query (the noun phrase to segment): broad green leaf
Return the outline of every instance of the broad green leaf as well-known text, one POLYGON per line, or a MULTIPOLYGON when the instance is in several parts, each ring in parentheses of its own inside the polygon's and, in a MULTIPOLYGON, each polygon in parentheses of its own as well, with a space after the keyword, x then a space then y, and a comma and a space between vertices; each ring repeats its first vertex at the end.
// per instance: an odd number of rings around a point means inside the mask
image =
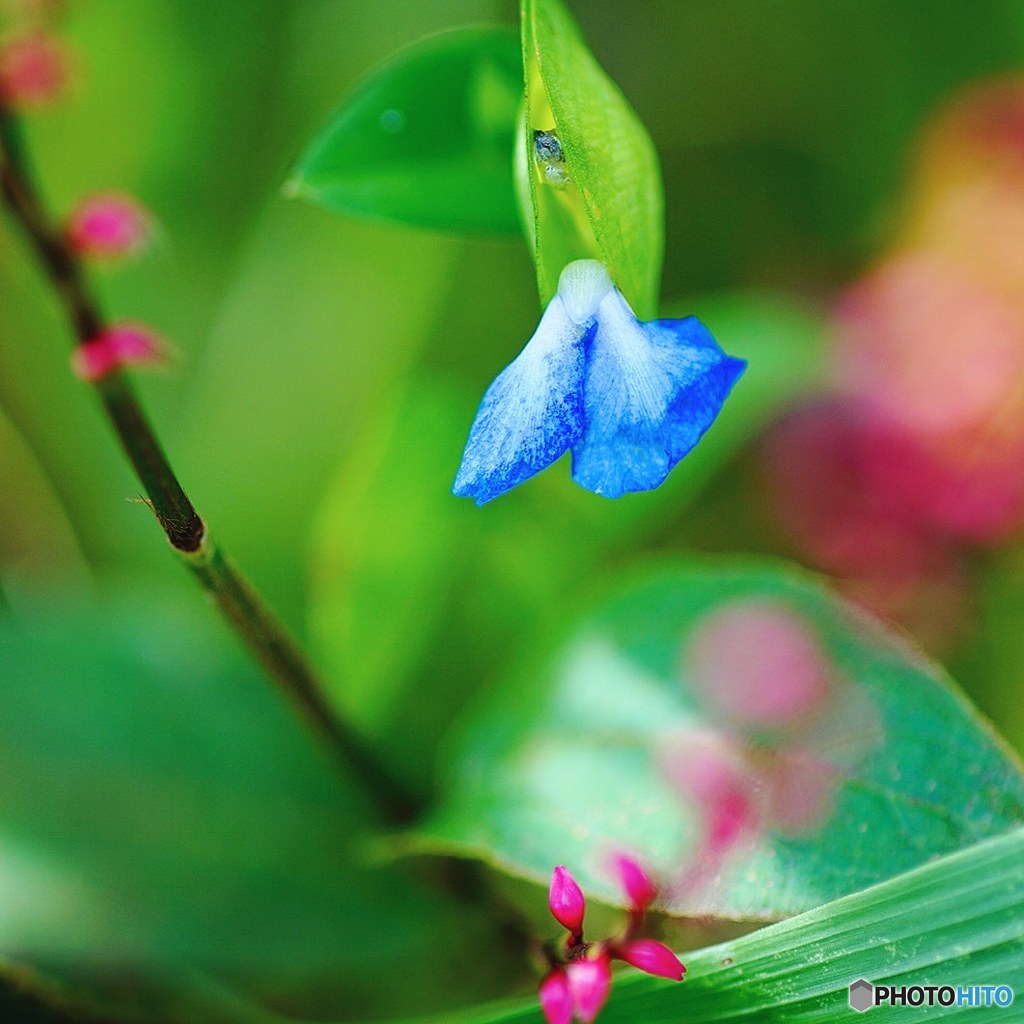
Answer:
MULTIPOLYGON (((397 1012, 413 1012, 425 997, 439 1007, 452 1001, 452 983, 434 984, 487 938, 464 911, 433 898, 404 871, 368 865, 364 845, 374 819, 331 755, 315 744, 290 707, 216 629, 199 601, 193 614, 136 593, 89 611, 59 607, 27 629, 0 621, 0 778, 0 959, 54 977, 73 994, 91 981, 101 993, 108 978, 114 993, 197 968, 225 978, 254 998, 306 1014, 339 1014, 352 1007, 378 1010, 382 998, 397 1012), (391 971, 401 969, 409 987, 386 987, 391 971), (422 958, 423 948, 438 948, 442 963, 422 958)), ((469 991, 488 972, 483 965, 467 976, 469 991)))
POLYGON ((643 320, 656 316, 664 239, 662 185, 657 155, 649 135, 616 85, 608 78, 586 46, 577 27, 560 0, 523 0, 521 9, 523 54, 527 97, 524 130, 517 149, 518 196, 530 204, 523 211, 535 257, 542 305, 554 295, 561 271, 570 260, 595 257, 605 263, 613 280, 643 320), (553 132, 560 143, 569 180, 563 187, 553 187, 534 157, 534 131, 553 132))
MULTIPOLYGON (((860 978, 885 985, 947 985, 1008 984, 1016 990, 1015 1003, 1005 1011, 964 1007, 913 1009, 898 1006, 873 1008, 867 1021, 896 1022, 911 1019, 975 1019, 981 1016, 1010 1021, 1023 1020, 1019 996, 1024 986, 1024 830, 1018 830, 944 857, 888 881, 730 942, 682 956, 688 971, 682 984, 660 981, 633 972, 615 981, 610 1001, 599 1018, 602 1024, 710 1024, 735 1020, 797 1024, 825 1024, 853 1017, 848 1005, 848 984, 860 978)), ((495 1006, 445 1018, 446 1024, 540 1024, 542 1017, 533 999, 515 1005, 495 1006)), ((270 1024, 252 1017, 245 1024, 270 1024)))
POLYGON ((512 233, 519 230, 512 175, 513 143, 517 112, 522 96, 522 66, 513 30, 500 26, 475 26, 432 36, 400 52, 359 84, 303 156, 286 190, 340 211, 375 216, 426 227, 452 230, 512 233))
MULTIPOLYGON (((683 983, 661 981, 628 969, 615 979, 610 999, 599 1018, 602 1024, 712 1024, 738 1020, 785 1024, 827 1024, 849 1016, 848 985, 859 978, 886 985, 947 985, 1008 984, 1016 990, 1014 1006, 1001 1012, 968 1007, 928 1008, 927 1019, 977 1019, 980 1012, 1004 1021, 1021 1021, 1020 994, 1024 986, 1024 830, 1019 829, 944 857, 878 885, 732 941, 682 955, 688 971, 683 983)), ((293 1024, 294 1018, 255 1007, 224 987, 198 981, 191 989, 168 994, 162 1005, 165 1020, 174 1024, 293 1024)), ((417 1017, 402 1024, 541 1024, 543 1019, 534 996, 431 1017, 417 1017)), ((901 1007, 872 1008, 869 1020, 897 1024, 925 1012, 901 1007)))
POLYGON ((453 757, 446 801, 420 831, 418 846, 478 857, 515 874, 543 882, 554 864, 569 864, 585 889, 615 905, 622 900, 607 876, 606 859, 615 848, 631 850, 677 885, 667 907, 673 913, 756 919, 791 915, 911 868, 934 856, 1006 830, 1024 817, 1024 779, 1012 755, 942 674, 873 620, 832 596, 818 581, 777 563, 726 561, 653 567, 568 633, 554 657, 535 654, 473 714, 453 757), (802 730, 785 736, 740 730, 694 689, 692 676, 683 666, 704 615, 739 602, 772 600, 806 623, 823 652, 832 690, 802 730), (744 759, 743 777, 770 810, 753 836, 711 860, 715 871, 691 874, 704 842, 704 806, 686 788, 687 771, 703 778, 699 735, 709 736, 744 759), (682 765, 674 774, 666 769, 666 759, 682 765))

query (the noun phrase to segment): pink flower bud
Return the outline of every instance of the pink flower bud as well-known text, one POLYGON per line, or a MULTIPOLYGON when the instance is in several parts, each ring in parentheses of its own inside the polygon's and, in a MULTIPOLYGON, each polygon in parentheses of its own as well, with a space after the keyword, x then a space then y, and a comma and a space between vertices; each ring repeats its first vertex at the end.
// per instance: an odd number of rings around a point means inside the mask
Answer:
POLYGON ((80 255, 87 258, 111 260, 141 252, 152 235, 150 214, 131 196, 112 194, 100 194, 88 198, 79 203, 69 217, 66 234, 70 247, 80 255))
POLYGON ((64 90, 67 82, 67 63, 64 50, 54 38, 41 32, 11 37, 0 43, 0 102, 19 109, 42 106, 58 98, 64 90))
POLYGON ((573 961, 566 966, 569 988, 576 1013, 582 1024, 591 1024, 607 1000, 612 980, 608 955, 601 955, 597 959, 573 961))
POLYGON ((562 866, 555 866, 549 890, 549 908, 554 918, 575 936, 581 935, 585 908, 585 900, 582 891, 566 868, 562 866))
POLYGON ((143 367, 155 367, 163 365, 166 360, 167 348, 152 330, 142 325, 123 323, 112 326, 93 339, 79 344, 72 354, 72 371, 82 380, 94 382, 117 370, 128 366, 143 367))
POLYGON ((619 958, 642 971, 655 976, 678 981, 682 980, 686 968, 669 948, 661 943, 650 939, 636 939, 617 954, 619 958))
POLYGON ((645 912, 657 896, 657 886, 635 860, 623 855, 614 858, 613 865, 621 886, 634 911, 640 913, 645 912))
POLYGON ((96 381, 106 376, 118 367, 115 354, 111 347, 104 343, 102 337, 79 344, 72 353, 71 364, 73 373, 81 379, 90 382, 96 381))
POLYGON ((538 996, 540 1006, 548 1024, 571 1024, 573 1013, 573 1002, 568 980, 564 970, 556 968, 543 979, 539 987, 538 996))

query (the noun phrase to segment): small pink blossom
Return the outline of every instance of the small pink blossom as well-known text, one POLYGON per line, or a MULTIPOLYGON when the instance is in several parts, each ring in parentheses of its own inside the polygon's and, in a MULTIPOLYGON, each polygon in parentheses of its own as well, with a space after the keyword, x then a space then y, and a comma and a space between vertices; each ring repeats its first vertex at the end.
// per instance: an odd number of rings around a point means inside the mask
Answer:
POLYGON ((583 920, 585 909, 585 898, 579 886, 565 867, 556 865, 553 872, 549 892, 549 909, 556 920, 577 937, 582 934, 583 920))
POLYGON ((69 217, 66 232, 69 245, 79 255, 90 259, 111 260, 139 253, 145 248, 152 235, 152 218, 143 206, 130 196, 112 193, 90 196, 78 204, 69 217))
POLYGON ((617 952, 618 958, 647 973, 656 976, 681 982, 686 969, 676 955, 665 945, 652 939, 635 939, 617 952))
POLYGON ((589 959, 570 962, 565 969, 568 979, 568 984, 577 1018, 584 1024, 590 1024, 594 1020, 608 998, 611 984, 611 974, 609 956, 602 954, 595 959, 589 959))
POLYGON ((539 986, 538 997, 542 1011, 549 1024, 571 1024, 573 1013, 573 1002, 566 971, 560 968, 554 970, 543 979, 539 986))
POLYGON ((686 969, 668 948, 653 940, 638 939, 634 936, 642 926, 646 912, 656 895, 656 886, 635 860, 619 855, 612 864, 632 906, 624 935, 598 942, 586 942, 583 935, 584 895, 571 875, 562 865, 554 869, 549 895, 549 907, 556 919, 570 931, 571 935, 545 945, 542 950, 550 968, 539 986, 538 999, 548 1024, 570 1024, 574 1018, 582 1024, 591 1024, 607 1000, 612 982, 611 961, 617 958, 658 977, 681 980, 686 969))
POLYGON ((108 328, 95 338, 79 344, 72 354, 72 371, 82 380, 94 382, 124 367, 157 367, 166 363, 167 347, 150 328, 132 323, 120 323, 108 328))
POLYGON ((657 887, 653 881, 634 859, 623 855, 619 855, 613 859, 613 866, 623 890, 630 903, 632 910, 636 913, 644 913, 655 899, 657 895, 657 887))
POLYGON ((67 85, 67 60, 63 47, 50 35, 36 31, 27 34, 9 37, 0 43, 0 102, 16 109, 41 107, 59 98, 67 85))

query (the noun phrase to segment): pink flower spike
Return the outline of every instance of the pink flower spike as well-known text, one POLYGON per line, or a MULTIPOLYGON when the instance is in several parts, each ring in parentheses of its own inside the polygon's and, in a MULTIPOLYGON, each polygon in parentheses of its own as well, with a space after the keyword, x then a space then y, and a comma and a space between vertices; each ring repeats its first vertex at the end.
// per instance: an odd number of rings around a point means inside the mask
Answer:
POLYGON ((92 196, 80 201, 69 217, 66 232, 68 243, 75 252, 84 257, 101 260, 112 260, 142 252, 152 236, 152 218, 142 205, 130 196, 111 193, 92 196))
POLYGON ((591 1024, 607 1000, 612 980, 609 957, 603 954, 594 960, 580 960, 569 963, 566 968, 569 988, 576 1013, 582 1024, 591 1024))
POLYGON ((94 382, 106 376, 114 370, 118 365, 116 356, 110 346, 106 344, 102 337, 79 344, 72 353, 71 362, 73 372, 79 379, 89 382, 94 382))
POLYGON ((621 886, 634 912, 644 914, 656 897, 658 892, 657 887, 651 878, 640 866, 636 861, 629 857, 621 855, 614 858, 613 865, 621 886))
POLYGON ((548 1024, 571 1024, 573 1013, 573 1002, 568 980, 564 970, 556 968, 543 979, 539 987, 538 996, 540 1006, 548 1024))
POLYGON ((122 365, 151 366, 164 363, 167 355, 167 347, 151 329, 143 325, 127 322, 114 325, 107 330, 104 335, 122 365))
POLYGON ((646 973, 671 980, 681 981, 686 969, 676 955, 664 944, 650 939, 638 939, 630 943, 617 954, 618 958, 646 973))
POLYGON ((582 935, 585 907, 585 899, 582 891, 567 869, 562 866, 556 866, 553 871, 549 892, 549 908, 555 919, 575 936, 582 935))
POLYGON ((119 369, 130 366, 155 368, 165 364, 167 356, 167 347, 150 328, 129 322, 112 326, 95 338, 78 345, 72 355, 72 369, 76 376, 88 382, 94 382, 119 369))
POLYGON ((16 109, 24 109, 41 107, 59 98, 65 89, 67 81, 67 60, 63 49, 53 37, 41 32, 10 37, 0 42, 0 101, 16 109))

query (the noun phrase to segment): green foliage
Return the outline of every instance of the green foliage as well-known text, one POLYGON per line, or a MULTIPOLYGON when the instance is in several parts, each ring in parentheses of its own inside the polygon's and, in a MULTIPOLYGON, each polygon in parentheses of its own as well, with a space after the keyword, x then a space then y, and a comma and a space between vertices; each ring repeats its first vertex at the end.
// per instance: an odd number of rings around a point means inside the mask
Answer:
POLYGON ((312 640, 338 689, 332 694, 338 706, 371 734, 386 735, 408 697, 408 679, 441 635, 465 552, 476 536, 473 508, 451 500, 450 489, 457 463, 459 438, 465 428, 460 418, 462 403, 450 389, 430 381, 415 380, 401 393, 391 395, 376 415, 369 418, 322 509, 314 536, 314 559, 310 591, 310 627, 312 640))
POLYGON ((517 232, 519 225, 513 197, 512 152, 515 118, 522 91, 522 69, 513 31, 504 27, 481 27, 456 30, 423 40, 387 61, 358 86, 304 154, 286 190, 343 212, 370 215, 432 228, 503 233, 517 232))
MULTIPOLYGON (((602 258, 641 316, 655 314, 662 255, 661 177, 650 139, 558 0, 526 0, 521 45, 510 28, 458 29, 392 53, 423 34, 512 13, 500 0, 310 4, 304 0, 257 0, 241 5, 150 0, 66 7, 57 29, 75 51, 77 86, 67 103, 25 119, 50 209, 60 218, 85 191, 115 188, 137 193, 157 214, 162 242, 146 262, 91 277, 107 312, 154 323, 182 353, 170 374, 138 382, 169 453, 209 524, 301 636, 305 624, 337 707, 367 730, 397 772, 440 806, 429 840, 540 883, 555 862, 569 862, 596 897, 617 898, 574 825, 639 837, 664 855, 685 847, 694 818, 673 790, 660 825, 641 822, 636 801, 655 786, 644 738, 694 712, 667 659, 682 627, 739 579, 788 595, 824 629, 835 658, 881 711, 887 743, 850 768, 828 836, 769 836, 724 878, 705 910, 762 914, 796 911, 1008 826, 1021 816, 1018 769, 938 672, 802 580, 761 570, 711 580, 708 566, 682 576, 692 591, 632 590, 585 624, 613 645, 592 676, 614 683, 585 702, 585 730, 559 707, 576 694, 554 657, 590 595, 641 558, 709 543, 701 519, 717 518, 712 544, 735 551, 763 548, 764 507, 731 505, 763 426, 817 382, 823 318, 793 297, 830 295, 880 249, 914 137, 927 115, 965 82, 1019 68, 1024 29, 1019 0, 939 8, 922 0, 838 0, 842 16, 823 18, 819 0, 652 3, 648 17, 622 5, 570 0, 586 38, 650 127, 664 163, 670 246, 663 290, 677 313, 696 313, 751 368, 707 437, 660 491, 612 503, 573 488, 562 465, 480 511, 447 493, 479 394, 533 326, 531 269, 516 241, 464 241, 336 216, 279 198, 276 185, 344 87, 381 59, 298 169, 297 189, 346 212, 447 230, 512 235, 526 216, 543 300, 571 258, 602 258), (556 130, 573 180, 562 191, 539 180, 526 129, 556 130), (458 739, 448 744, 451 720, 494 683, 458 739), (386 111, 414 113, 394 135, 381 130, 386 111)), ((447 1007, 523 988, 522 940, 512 948, 451 900, 450 884, 495 913, 469 875, 432 856, 403 868, 373 866, 374 819, 261 678, 212 627, 189 580, 179 579, 88 390, 67 373, 67 324, 12 226, 0 217, 0 964, 16 976, 56 981, 55 1002, 92 993, 98 1017, 196 1024, 262 1024, 419 1014, 441 1006, 445 1023, 540 1021, 534 998, 454 1012, 447 1007), (128 573, 129 594, 84 613, 69 598, 128 573)), ((734 942, 690 954, 683 986, 624 975, 601 1021, 836 1020, 851 977, 908 982, 1008 981, 1024 992, 1024 840, 1018 830, 734 942)), ((983 614, 955 673, 1019 744, 1020 550, 990 558, 979 599, 983 614)), ((496 881, 521 886, 542 918, 544 893, 518 878, 496 881)))
POLYGON ((518 228, 514 196, 518 194, 534 255, 543 304, 554 294, 561 269, 574 258, 597 257, 643 317, 656 315, 663 246, 663 203, 657 155, 646 131, 616 86, 600 68, 559 0, 525 0, 522 15, 522 64, 515 52, 511 31, 497 27, 467 28, 428 38, 396 55, 360 84, 304 154, 286 190, 338 210, 449 230, 509 232, 518 228), (533 130, 554 131, 563 147, 570 183, 554 190, 533 165, 533 130), (525 121, 517 115, 525 67, 525 121), (513 147, 518 180, 512 188, 513 147))
MULTIPOLYGON (((698 1024, 753 1019, 771 1024, 827 1024, 848 1013, 848 984, 862 976, 876 984, 1009 984, 1019 992, 1024 981, 1024 829, 1020 829, 941 858, 878 885, 735 940, 684 954, 687 974, 682 984, 661 981, 628 970, 615 980, 610 1001, 599 1018, 602 1024, 675 1024, 682 1020, 698 1024)), ((294 1017, 258 1008, 223 988, 196 981, 192 989, 165 1000, 165 1019, 173 1024, 293 1024, 294 1017)), ((533 997, 429 1017, 406 1019, 401 1024, 539 1024, 543 1019, 533 997)), ((910 1012, 906 1007, 881 1007, 871 1010, 871 1020, 898 1022, 910 1012)), ((944 1019, 983 1011, 930 1007, 928 1019, 944 1019)), ((1001 1019, 1018 1020, 1020 1013, 1010 1009, 1001 1019)))
MULTIPOLYGON (((1024 832, 1020 829, 942 858, 886 882, 739 939, 683 956, 688 970, 682 985, 631 974, 616 981, 610 1002, 600 1017, 602 1024, 678 1024, 679 1020, 697 1024, 742 1020, 812 1024, 827 1024, 848 1015, 848 984, 862 976, 876 984, 1009 984, 1020 991, 1024 978, 1024 832)), ((543 1019, 532 1000, 518 1005, 445 1016, 446 1024, 537 1024, 543 1019)), ((914 1012, 899 1006, 873 1009, 869 1020, 898 1022, 914 1012)), ((987 1011, 935 1006, 927 1010, 928 1019, 943 1019, 987 1011)), ((1016 1008, 1004 1014, 1004 1019, 1020 1019, 1016 1008)))
POLYGON ((400 378, 419 349, 441 302, 452 270, 454 243, 440 236, 331 217, 305 205, 278 203, 256 223, 249 247, 183 402, 181 436, 177 447, 203 511, 216 524, 225 544, 278 608, 299 622, 306 599, 309 535, 315 511, 364 420, 373 416, 377 400, 400 378), (230 489, 220 484, 226 477, 234 481, 230 489))
MULTIPOLYGON (((0 795, 0 958, 40 965, 74 996, 121 964, 144 990, 165 975, 199 970, 227 976, 255 997, 272 997, 304 1014, 322 1005, 379 1006, 384 964, 400 965, 412 988, 393 991, 392 1011, 410 1011, 431 995, 436 966, 422 960, 421 949, 442 940, 456 957, 463 941, 482 941, 479 927, 461 911, 435 902, 400 870, 368 866, 361 844, 375 819, 326 752, 315 748, 299 720, 202 612, 144 598, 137 592, 87 611, 69 606, 27 628, 0 622, 0 704, 0 774, 6 780, 0 795)), ((116 1001, 122 985, 116 979, 104 1002, 116 1001)))
POLYGON ((527 90, 525 132, 517 152, 520 199, 530 198, 524 212, 534 253, 542 305, 554 295, 562 268, 573 259, 593 257, 605 263, 612 278, 643 320, 657 315, 664 232, 662 186, 657 155, 649 135, 622 94, 597 63, 560 0, 522 0, 523 61, 527 90), (534 130, 554 131, 561 145, 570 180, 563 190, 552 188, 532 164, 534 130))
POLYGON ((600 565, 682 517, 712 481, 774 415, 814 384, 821 327, 816 317, 788 299, 762 292, 718 295, 698 304, 725 347, 757 364, 761 372, 741 379, 727 408, 696 449, 659 491, 614 503, 579 490, 560 464, 482 512, 449 496, 476 394, 422 375, 390 391, 367 418, 321 507, 313 534, 308 624, 318 658, 329 672, 335 702, 390 748, 390 756, 407 769, 411 785, 424 786, 423 770, 433 770, 436 746, 481 676, 521 649, 524 637, 537 637, 581 600, 581 586, 600 565))
MULTIPOLYGON (((702 807, 670 784, 661 766, 665 756, 685 755, 696 729, 726 735, 722 724, 694 692, 680 664, 696 625, 706 613, 736 599, 777 599, 812 624, 836 677, 836 698, 801 746, 820 753, 798 768, 804 774, 819 772, 818 757, 836 776, 824 816, 809 828, 789 829, 770 818, 749 849, 746 843, 725 860, 712 879, 675 895, 668 908, 679 914, 765 919, 797 913, 1009 828, 1024 817, 1024 779, 1013 757, 943 675, 878 625, 833 597, 817 582, 775 565, 711 562, 653 569, 572 630, 551 658, 531 661, 507 679, 473 716, 456 753, 445 805, 419 832, 425 847, 479 857, 541 882, 555 863, 569 864, 584 888, 611 902, 619 902, 604 861, 615 849, 626 849, 675 878, 698 851, 702 807)), ((765 778, 784 765, 784 749, 771 739, 755 740, 751 748, 765 778)))

